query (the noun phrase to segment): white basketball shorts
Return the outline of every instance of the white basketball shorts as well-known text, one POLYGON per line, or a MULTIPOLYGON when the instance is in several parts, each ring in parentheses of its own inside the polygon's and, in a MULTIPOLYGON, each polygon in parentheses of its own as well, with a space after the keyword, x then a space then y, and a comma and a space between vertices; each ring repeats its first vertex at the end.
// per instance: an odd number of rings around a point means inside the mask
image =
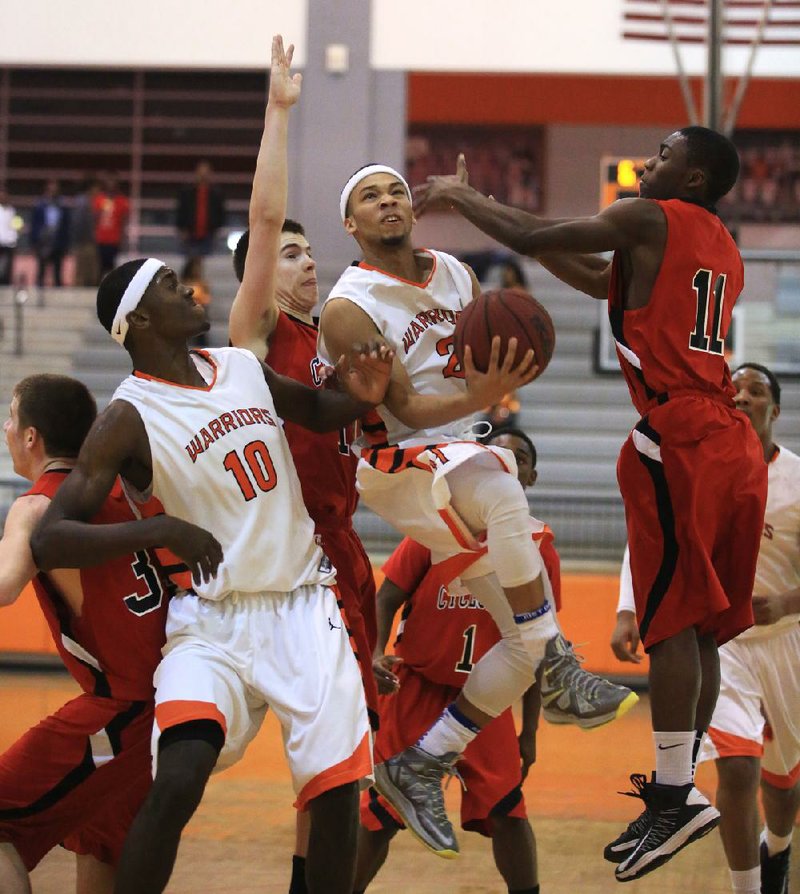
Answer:
POLYGON ((800 777, 800 624, 777 630, 772 636, 737 638, 720 647, 721 681, 720 694, 700 757, 704 760, 740 756, 761 757, 762 777, 777 788, 791 788, 800 777))
POLYGON ((275 712, 283 730, 284 747, 300 809, 320 793, 346 783, 372 777, 371 740, 361 677, 334 589, 323 585, 304 586, 289 593, 232 593, 220 601, 203 600, 190 591, 176 597, 170 602, 164 657, 155 674, 156 700, 153 752, 155 765, 159 735, 166 729, 191 720, 210 719, 220 722, 226 738, 215 770, 223 769, 237 762, 260 727, 268 707, 275 712))

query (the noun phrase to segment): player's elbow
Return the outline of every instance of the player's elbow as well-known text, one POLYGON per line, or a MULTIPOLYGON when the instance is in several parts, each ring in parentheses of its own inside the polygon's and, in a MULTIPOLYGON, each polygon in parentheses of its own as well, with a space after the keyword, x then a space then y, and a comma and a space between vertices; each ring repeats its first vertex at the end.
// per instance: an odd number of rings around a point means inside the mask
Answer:
POLYGON ((30 539, 30 548, 35 566, 41 571, 49 571, 58 566, 55 553, 56 538, 52 536, 51 528, 40 524, 34 531, 30 539))
POLYGON ((9 606, 15 603, 21 593, 23 588, 18 581, 4 578, 6 577, 0 576, 0 607, 4 607, 9 606))

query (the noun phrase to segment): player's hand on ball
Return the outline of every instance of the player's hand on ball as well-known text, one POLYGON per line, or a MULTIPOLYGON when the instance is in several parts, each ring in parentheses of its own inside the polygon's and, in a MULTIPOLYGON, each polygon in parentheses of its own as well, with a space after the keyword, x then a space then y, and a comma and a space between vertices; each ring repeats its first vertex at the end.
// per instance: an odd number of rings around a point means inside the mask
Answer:
POLYGON ((272 50, 269 89, 269 104, 289 108, 298 100, 301 91, 302 75, 298 73, 292 75, 290 70, 294 50, 294 46, 290 44, 288 50, 284 50, 283 39, 281 35, 275 35, 272 40, 272 50))
POLYGON ((393 671, 392 668, 401 663, 402 659, 400 657, 392 655, 381 655, 373 659, 373 673, 375 677, 379 694, 387 695, 392 694, 399 690, 400 686, 399 679, 393 671))
POLYGON ((643 657, 637 652, 640 641, 639 631, 634 612, 624 610, 617 613, 617 623, 611 638, 611 648, 617 659, 624 662, 641 663, 643 657))
POLYGON ((224 557, 221 545, 211 533, 198 526, 174 517, 165 515, 161 517, 164 530, 161 543, 182 560, 192 574, 192 579, 195 584, 206 583, 215 576, 224 557))
POLYGON ((499 403, 505 395, 525 385, 534 379, 538 372, 534 351, 530 348, 517 365, 513 366, 516 353, 517 339, 513 337, 509 339, 506 352, 502 362, 500 361, 501 339, 498 335, 492 339, 489 363, 485 373, 480 372, 474 365, 472 358, 472 351, 469 345, 465 346, 463 363, 466 383, 471 395, 475 398, 476 410, 499 403))
POLYGON ((426 183, 415 187, 413 191, 414 211, 419 216, 430 210, 453 209, 453 196, 460 191, 468 188, 468 173, 463 153, 458 155, 456 175, 433 175, 428 177, 426 183))

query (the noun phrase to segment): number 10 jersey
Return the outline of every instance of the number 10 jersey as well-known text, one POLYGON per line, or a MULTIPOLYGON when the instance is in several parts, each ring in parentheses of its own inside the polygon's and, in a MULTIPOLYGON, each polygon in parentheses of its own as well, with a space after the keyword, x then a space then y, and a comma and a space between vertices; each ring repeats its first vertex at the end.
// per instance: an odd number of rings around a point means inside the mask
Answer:
POLYGON ((117 389, 113 399, 132 403, 142 419, 149 440, 152 465, 152 481, 149 493, 136 495, 139 500, 153 497, 167 513, 210 531, 221 544, 225 556, 214 579, 193 587, 200 597, 212 600, 222 599, 230 592, 289 592, 303 585, 332 582, 335 572, 314 538, 314 527, 302 500, 301 490, 287 442, 259 361, 250 351, 232 348, 192 352, 194 362, 208 383, 204 387, 185 386, 133 372, 117 389))

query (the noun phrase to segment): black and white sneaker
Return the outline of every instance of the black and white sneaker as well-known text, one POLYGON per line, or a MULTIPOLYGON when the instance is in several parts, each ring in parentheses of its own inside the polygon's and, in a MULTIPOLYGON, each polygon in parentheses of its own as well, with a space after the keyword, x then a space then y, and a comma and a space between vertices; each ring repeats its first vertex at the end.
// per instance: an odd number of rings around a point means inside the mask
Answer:
POLYGON ((789 894, 789 873, 791 846, 776 854, 769 856, 766 842, 762 841, 760 847, 761 881, 761 894, 789 894))
POLYGON ((616 879, 621 882, 632 881, 658 868, 689 844, 711 832, 719 823, 719 812, 692 783, 681 786, 668 786, 653 782, 647 784, 647 804, 652 814, 651 826, 633 851, 615 870, 616 879))
POLYGON ((621 863, 629 856, 649 829, 653 818, 647 802, 647 794, 650 784, 644 774, 633 774, 629 777, 635 791, 618 793, 628 796, 641 799, 645 804, 645 808, 641 814, 627 826, 625 830, 613 841, 608 844, 604 850, 604 858, 608 861, 614 863, 621 863))

